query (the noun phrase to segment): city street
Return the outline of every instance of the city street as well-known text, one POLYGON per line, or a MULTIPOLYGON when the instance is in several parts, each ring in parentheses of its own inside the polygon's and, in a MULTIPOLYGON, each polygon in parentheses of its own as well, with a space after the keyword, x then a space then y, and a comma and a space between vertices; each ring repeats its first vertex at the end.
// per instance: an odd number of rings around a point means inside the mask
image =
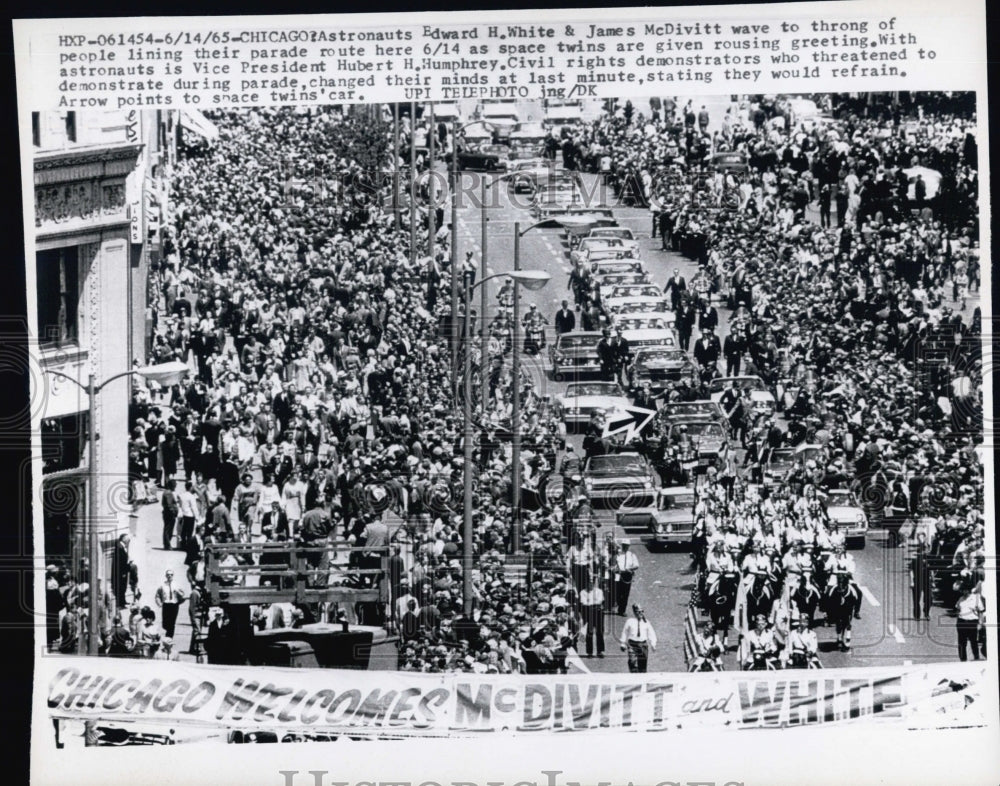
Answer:
MULTIPOLYGON (((871 666, 954 658, 955 635, 954 619, 935 607, 929 622, 913 620, 904 549, 887 548, 885 532, 872 529, 865 549, 851 551, 858 566, 857 578, 865 598, 861 620, 854 620, 852 650, 845 654, 836 649, 836 635, 832 628, 816 627, 824 667, 871 666)), ((666 553, 648 548, 644 530, 625 530, 615 527, 615 537, 631 542, 641 565, 630 599, 641 603, 661 642, 650 658, 649 671, 684 671, 683 627, 695 578, 688 551, 674 547, 666 553)), ((527 309, 533 302, 550 322, 563 299, 573 300, 567 288, 570 267, 568 244, 561 229, 540 228, 526 233, 521 240, 521 268, 543 270, 553 277, 546 287, 535 292, 522 290, 522 305, 527 309)), ((519 221, 522 231, 534 221, 528 210, 517 205, 527 203, 526 195, 513 196, 502 183, 494 187, 495 202, 488 201, 488 266, 490 274, 513 269, 514 223, 519 221)), ((641 240, 642 257, 656 284, 663 285, 676 267, 689 282, 698 266, 678 253, 662 251, 659 238, 650 239, 651 219, 647 209, 615 207, 615 216, 621 226, 629 227, 641 240)), ((479 261, 481 253, 482 212, 477 205, 464 205, 459 212, 459 254, 471 249, 479 261)), ((625 671, 625 656, 615 644, 626 618, 608 615, 606 629, 609 645, 605 659, 584 661, 594 671, 625 671)), ((521 356, 541 394, 555 397, 564 393, 566 384, 551 381, 547 353, 535 357, 521 356)), ((729 312, 719 303, 719 336, 727 334, 729 312)), ((584 175, 586 193, 601 194, 593 175, 584 175)), ((604 527, 614 527, 613 511, 598 511, 604 527)), ((735 652, 724 657, 727 670, 739 668, 735 652)), ((581 451, 582 435, 569 436, 576 449, 581 451)), ((480 177, 479 173, 465 173, 466 178, 480 177)), ((608 190, 604 197, 610 202, 614 195, 608 190)), ((555 333, 549 328, 549 342, 555 333)))

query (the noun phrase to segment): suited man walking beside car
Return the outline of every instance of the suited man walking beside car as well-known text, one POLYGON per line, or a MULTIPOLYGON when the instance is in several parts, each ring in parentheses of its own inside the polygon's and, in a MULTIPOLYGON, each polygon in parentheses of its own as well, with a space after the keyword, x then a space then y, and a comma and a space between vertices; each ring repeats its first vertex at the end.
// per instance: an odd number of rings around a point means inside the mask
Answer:
POLYGON ((681 302, 681 296, 687 289, 686 282, 683 276, 680 275, 679 269, 675 269, 672 276, 665 286, 664 293, 670 296, 672 309, 676 312, 681 302))
POLYGON ((554 323, 556 334, 560 335, 563 333, 574 331, 576 324, 575 312, 569 308, 567 300, 562 300, 562 306, 555 316, 554 323))

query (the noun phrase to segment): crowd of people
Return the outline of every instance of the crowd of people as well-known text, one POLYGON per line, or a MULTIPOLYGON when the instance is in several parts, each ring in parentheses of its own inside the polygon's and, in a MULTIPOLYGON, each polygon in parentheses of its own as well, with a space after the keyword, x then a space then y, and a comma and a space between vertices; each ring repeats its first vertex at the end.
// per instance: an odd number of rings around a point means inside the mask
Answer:
MULTIPOLYGON (((839 113, 835 125, 783 129, 750 106, 745 122, 726 122, 712 141, 712 150, 743 153, 748 163, 742 178, 689 164, 686 177, 674 177, 662 163, 665 150, 695 133, 689 122, 628 120, 622 112, 596 125, 618 154, 611 167, 617 183, 629 182, 630 168, 639 167, 664 245, 685 252, 699 262, 699 275, 689 288, 667 287, 675 302, 679 326, 689 320, 710 335, 718 323, 711 298, 722 291, 733 314, 725 347, 694 358, 703 368, 725 359, 728 373, 758 374, 778 396, 787 424, 764 418, 749 430, 750 402, 736 400, 725 412, 747 450, 744 468, 722 466, 722 476, 742 474, 758 483, 775 448, 817 443, 823 449, 789 478, 784 491, 852 485, 875 523, 887 525, 893 543, 903 522, 923 521, 928 550, 936 553, 937 569, 955 581, 942 582, 942 602, 952 608, 969 592, 979 593, 984 575, 984 472, 978 447, 982 441, 982 323, 979 309, 967 310, 968 292, 978 289, 979 268, 975 114, 935 114, 913 107, 913 115, 839 113), (929 200, 905 170, 920 165, 941 174, 936 200, 929 200), (836 221, 832 221, 828 201, 836 193, 836 221)), ((774 516, 755 532, 743 501, 729 492, 722 519, 732 528, 745 528, 740 555, 748 554, 754 541, 767 543, 774 516)), ((908 526, 912 546, 921 527, 908 526)))
MULTIPOLYGON (((411 254, 408 211, 390 211, 393 171, 406 168, 411 123, 404 118, 398 151, 391 126, 378 116, 337 109, 247 109, 217 114, 218 140, 186 146, 173 173, 152 362, 182 359, 193 372, 170 391, 152 391, 136 376, 129 461, 138 504, 154 484, 164 523, 163 547, 185 550, 195 631, 204 626, 204 549, 215 544, 275 541, 326 548, 314 567, 333 584, 340 551, 350 545, 354 567, 387 566, 380 602, 353 608, 302 606, 284 613, 255 608, 254 625, 268 627, 344 617, 387 626, 400 635, 400 669, 423 671, 566 670, 569 654, 581 642, 596 589, 621 612, 621 549, 614 541, 571 544, 579 505, 550 504, 542 485, 565 456, 558 420, 527 378, 514 381, 508 371, 509 300, 501 298, 486 359, 474 357, 478 374, 489 374, 487 406, 477 402, 474 454, 474 614, 463 613, 462 426, 454 396, 461 395, 441 317, 449 312, 451 249, 440 215, 432 244, 422 214, 411 254), (520 527, 533 570, 525 577, 512 563, 511 385, 521 385, 523 506, 520 527), (573 559, 586 552, 586 581, 573 559)), ((957 595, 982 580, 981 320, 957 307, 979 283, 974 117, 928 113, 910 120, 848 114, 835 132, 783 128, 758 107, 734 108, 721 129, 710 135, 697 110, 665 100, 647 117, 626 104, 563 139, 564 163, 591 169, 653 208, 653 234, 700 262, 698 279, 668 288, 689 341, 719 324, 712 297, 724 291, 733 312, 726 370, 760 375, 773 390, 789 392, 787 429, 773 420, 742 426, 740 407, 729 414, 748 449, 746 467, 722 466, 706 536, 736 534, 740 556, 779 534, 766 499, 734 494, 735 478, 759 479, 771 449, 808 441, 823 445, 820 462, 788 488, 852 483, 877 522, 930 517, 930 550, 945 548, 956 563, 957 595), (936 199, 912 197, 899 172, 916 163, 941 172, 936 199), (749 164, 740 181, 702 171, 708 156, 721 150, 744 153, 749 164), (817 222, 808 215, 816 204, 827 217, 817 222)), ((119 610, 139 602, 125 559, 111 582, 119 610)), ((720 352, 694 352, 702 368, 720 361, 720 352)), ((671 396, 695 400, 705 391, 685 386, 671 396)), ((778 556, 792 541, 778 537, 778 556)))
MULTIPOLYGON (((536 571, 530 588, 509 578, 504 566, 511 541, 511 375, 504 372, 505 347, 491 347, 488 414, 477 413, 474 539, 476 619, 462 615, 462 437, 447 338, 439 328, 449 308, 450 258, 447 227, 437 226, 431 259, 425 214, 418 214, 417 247, 411 255, 409 215, 390 211, 393 164, 406 171, 409 136, 427 132, 403 117, 398 160, 394 161, 392 125, 366 113, 264 109, 218 114, 219 140, 185 148, 172 180, 173 209, 161 273, 163 310, 152 347, 155 362, 181 359, 193 368, 187 380, 161 396, 136 383, 130 453, 137 502, 147 498, 147 483, 156 484, 164 522, 163 547, 184 550, 192 587, 204 584, 204 549, 215 544, 269 541, 328 548, 313 567, 335 582, 337 554, 349 545, 353 567, 388 565, 380 603, 252 609, 252 624, 259 628, 341 618, 387 626, 402 634, 401 669, 522 669, 519 648, 538 648, 545 663, 544 644, 555 636, 560 659, 566 652, 549 590, 565 584, 558 571, 536 571)), ((557 423, 526 378, 520 381, 526 485, 529 489, 562 445, 557 423)), ((562 525, 559 511, 527 504, 522 525, 524 548, 542 563, 561 563, 562 525)), ((227 557, 238 582, 237 566, 251 557, 227 557)), ((417 173, 433 164, 422 156, 417 173)))

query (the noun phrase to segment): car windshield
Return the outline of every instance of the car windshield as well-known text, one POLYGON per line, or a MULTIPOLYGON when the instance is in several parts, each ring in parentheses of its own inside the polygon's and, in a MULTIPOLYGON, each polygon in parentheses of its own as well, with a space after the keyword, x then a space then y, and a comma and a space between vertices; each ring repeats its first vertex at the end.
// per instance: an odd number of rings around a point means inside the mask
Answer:
POLYGON ((689 422, 684 424, 684 428, 680 426, 673 428, 673 439, 680 439, 682 434, 685 432, 692 438, 701 438, 722 439, 724 435, 721 427, 718 423, 710 422, 689 422))
POLYGON ((665 416, 672 416, 677 417, 681 416, 702 415, 717 415, 719 411, 717 406, 714 402, 706 401, 696 401, 694 402, 689 402, 669 403, 664 405, 662 410, 665 416))
POLYGON ((828 492, 827 505, 831 507, 857 507, 857 502, 852 492, 846 489, 833 489, 828 492))
POLYGON ((567 398, 586 396, 622 396, 623 392, 621 388, 618 384, 611 382, 588 382, 586 383, 576 383, 568 385, 566 395, 567 398))
POLYGON ((762 380, 758 377, 752 376, 747 377, 743 377, 717 378, 711 382, 711 390, 714 392, 719 392, 731 387, 735 383, 740 390, 765 390, 762 380))
POLYGON ((654 300, 656 301, 634 302, 629 302, 622 305, 620 311, 623 313, 640 313, 665 312, 669 310, 669 307, 664 300, 654 300))
POLYGON ((607 454, 605 455, 591 457, 587 466, 587 471, 592 474, 605 475, 646 475, 646 467, 642 458, 638 455, 618 454, 607 454))
POLYGON ((612 297, 618 298, 629 297, 657 297, 660 293, 656 286, 646 285, 630 285, 626 286, 617 286, 612 291, 612 297))
POLYGON ((772 453, 770 461, 772 465, 789 465, 794 463, 794 451, 790 449, 777 449, 772 453))
POLYGON ((505 154, 510 152, 508 147, 499 145, 486 145, 481 148, 482 151, 486 153, 499 154, 505 154))
POLYGON ((667 495, 665 494, 660 496, 660 509, 664 510, 673 509, 685 509, 692 508, 695 503, 695 497, 693 493, 688 494, 675 494, 667 495))
POLYGON ((595 347, 600 340, 600 336, 576 336, 564 335, 559 338, 558 344, 560 348, 570 348, 595 347))
POLYGON ((591 230, 591 238, 619 238, 627 240, 633 240, 634 236, 632 230, 625 228, 606 228, 602 229, 591 230))

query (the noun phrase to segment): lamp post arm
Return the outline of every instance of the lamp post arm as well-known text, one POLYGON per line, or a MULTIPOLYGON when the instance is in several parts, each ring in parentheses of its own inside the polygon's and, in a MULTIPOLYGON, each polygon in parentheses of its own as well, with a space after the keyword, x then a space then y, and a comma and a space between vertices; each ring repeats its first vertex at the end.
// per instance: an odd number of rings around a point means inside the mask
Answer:
POLYGON ((110 383, 120 378, 133 375, 137 373, 138 369, 134 369, 116 374, 108 378, 96 386, 95 393, 99 393, 106 386, 110 383))
POLYGON ((471 286, 470 290, 470 294, 483 284, 491 280, 503 277, 507 277, 511 274, 508 272, 500 272, 488 276, 482 279, 471 286))
POLYGON ((78 381, 77 379, 62 372, 54 370, 46 370, 45 373, 62 378, 71 382, 84 391, 88 391, 88 386, 78 381))
POLYGON ((538 227, 545 225, 549 223, 549 221, 543 221, 530 225, 523 230, 519 230, 519 236, 524 236, 528 232, 538 227))

